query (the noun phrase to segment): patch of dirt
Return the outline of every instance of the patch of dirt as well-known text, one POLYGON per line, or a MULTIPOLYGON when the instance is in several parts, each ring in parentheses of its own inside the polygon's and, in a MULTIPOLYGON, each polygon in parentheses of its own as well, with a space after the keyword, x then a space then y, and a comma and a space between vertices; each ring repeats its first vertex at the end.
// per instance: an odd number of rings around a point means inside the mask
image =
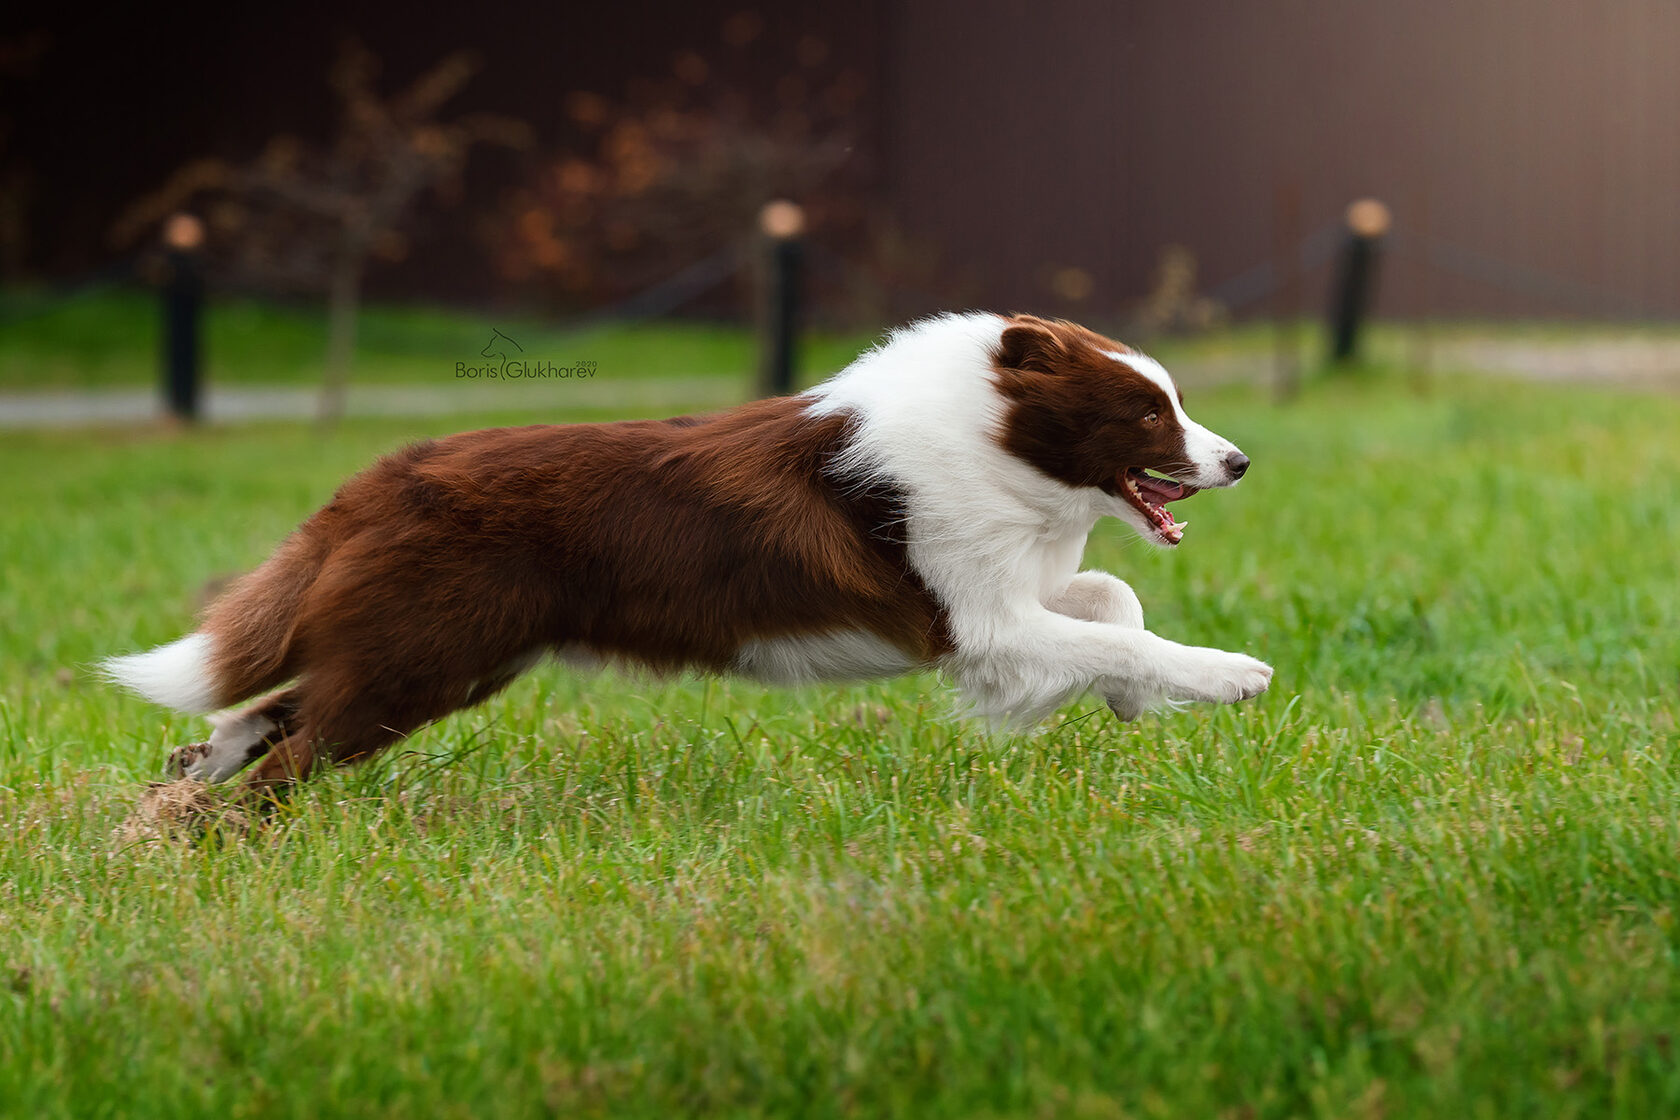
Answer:
POLYGON ((190 842, 213 830, 225 836, 245 836, 251 829, 253 820, 245 810, 212 791, 205 782, 184 778, 168 782, 153 782, 143 793, 131 814, 118 830, 118 841, 126 845, 151 840, 190 842))

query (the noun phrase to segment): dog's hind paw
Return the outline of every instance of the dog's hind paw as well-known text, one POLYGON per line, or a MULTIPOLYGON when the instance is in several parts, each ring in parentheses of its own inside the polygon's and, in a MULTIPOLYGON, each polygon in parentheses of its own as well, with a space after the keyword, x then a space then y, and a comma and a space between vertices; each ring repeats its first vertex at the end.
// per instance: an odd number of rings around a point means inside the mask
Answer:
POLYGON ((185 745, 177 748, 170 754, 166 764, 166 774, 172 779, 180 779, 188 776, 192 766, 208 756, 211 748, 208 742, 185 745))

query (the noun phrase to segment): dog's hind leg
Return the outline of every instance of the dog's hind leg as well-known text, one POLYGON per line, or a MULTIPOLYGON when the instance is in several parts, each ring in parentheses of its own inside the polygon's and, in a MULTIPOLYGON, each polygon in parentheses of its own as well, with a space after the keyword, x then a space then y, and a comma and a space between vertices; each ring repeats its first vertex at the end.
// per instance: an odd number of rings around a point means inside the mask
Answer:
POLYGON ((299 707, 299 689, 292 687, 273 693, 239 710, 212 716, 213 732, 207 742, 180 747, 171 754, 167 766, 170 776, 190 778, 212 783, 225 781, 295 732, 299 707))
POLYGON ((258 795, 278 793, 309 776, 316 768, 316 753, 313 737, 300 730, 276 744, 246 776, 242 784, 248 792, 258 795))
POLYGON ((343 764, 366 758, 429 722, 410 713, 402 703, 378 704, 373 695, 363 695, 353 703, 325 711, 306 696, 303 717, 296 731, 275 745, 247 775, 244 785, 253 792, 273 794, 310 777, 314 772, 333 764, 343 764))
MULTIPOLYGON (((1063 591, 1049 600, 1045 605, 1060 614, 1087 621, 1108 623, 1135 629, 1144 629, 1144 617, 1140 599, 1128 584, 1109 573, 1085 570, 1075 575, 1063 591)), ((1125 680, 1110 677, 1099 680, 1094 686, 1117 717, 1128 723, 1161 703, 1164 698, 1125 680)))
POLYGON ((363 760, 449 713, 481 701, 523 672, 543 648, 547 617, 539 595, 533 604, 528 570, 514 557, 479 557, 447 543, 446 523, 435 532, 392 537, 368 533, 338 548, 309 591, 297 619, 300 679, 296 730, 257 764, 246 783, 260 792, 292 784, 322 768, 363 760))
POLYGON ((346 765, 363 760, 449 713, 481 702, 511 682, 531 664, 533 658, 519 658, 476 680, 466 679, 457 674, 383 676, 326 670, 313 671, 303 688, 294 732, 278 742, 246 779, 246 785, 257 792, 277 792, 330 765, 346 765))

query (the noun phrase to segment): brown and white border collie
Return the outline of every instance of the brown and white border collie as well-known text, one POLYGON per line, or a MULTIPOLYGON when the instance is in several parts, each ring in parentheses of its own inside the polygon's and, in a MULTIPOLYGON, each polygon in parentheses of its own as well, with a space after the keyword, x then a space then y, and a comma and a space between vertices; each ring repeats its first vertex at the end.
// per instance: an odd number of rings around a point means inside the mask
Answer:
POLYGON ((259 789, 293 781, 324 765, 362 759, 434 720, 491 696, 548 653, 573 662, 624 662, 663 671, 730 673, 780 683, 876 678, 931 667, 952 678, 975 712, 999 723, 1032 724, 1092 688, 1125 720, 1174 701, 1239 702, 1267 689, 1272 669, 1243 654, 1178 644, 1145 630, 1138 596, 1112 574, 1078 570, 1088 534, 1099 516, 1117 516, 1154 544, 1177 546, 1185 528, 1166 507, 1202 489, 1235 485, 1250 462, 1235 446, 1188 418, 1170 375, 1153 360, 1070 322, 972 313, 941 316, 902 328, 817 389, 700 418, 493 429, 422 442, 383 459, 359 475, 208 609, 198 630, 167 646, 105 662, 109 677, 156 702, 190 712, 210 712, 278 687, 245 708, 213 716, 210 741, 176 750, 173 771, 221 782, 260 759, 248 782, 259 789))

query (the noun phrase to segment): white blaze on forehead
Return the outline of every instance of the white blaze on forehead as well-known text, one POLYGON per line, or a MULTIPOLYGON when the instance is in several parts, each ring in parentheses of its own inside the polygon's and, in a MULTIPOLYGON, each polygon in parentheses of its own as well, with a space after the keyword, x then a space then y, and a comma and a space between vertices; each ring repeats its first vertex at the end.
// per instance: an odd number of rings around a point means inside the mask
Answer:
POLYGON ((1179 401, 1177 388, 1167 370, 1153 359, 1139 353, 1123 354, 1116 351, 1104 351, 1105 355, 1110 357, 1145 377, 1152 382, 1165 393, 1180 421, 1188 423, 1188 418, 1185 414, 1179 401))
POLYGON ((1184 432, 1185 454, 1201 476, 1200 483, 1195 479, 1180 479, 1203 485, 1229 484, 1213 482, 1214 477, 1223 475, 1223 458, 1237 449, 1229 441, 1190 419, 1182 406, 1176 386, 1167 370, 1152 358, 1138 353, 1122 354, 1115 351, 1104 351, 1106 355, 1152 381, 1164 392, 1184 432))

